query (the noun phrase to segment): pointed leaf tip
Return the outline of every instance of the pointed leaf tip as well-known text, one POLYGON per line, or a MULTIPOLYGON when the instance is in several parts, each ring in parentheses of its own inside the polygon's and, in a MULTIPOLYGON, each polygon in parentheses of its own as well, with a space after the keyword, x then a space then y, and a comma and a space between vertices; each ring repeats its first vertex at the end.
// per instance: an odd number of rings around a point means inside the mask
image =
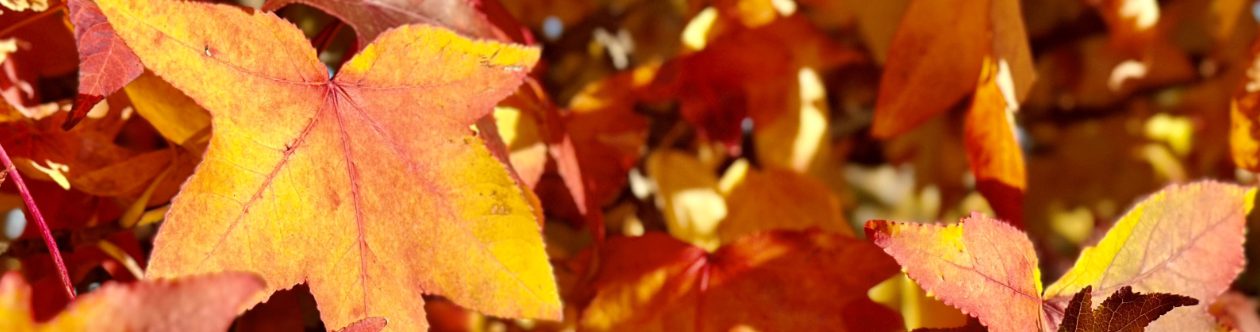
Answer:
POLYGON ((1038 329, 1041 322, 1041 286, 1036 255, 1031 242, 1024 233, 1006 223, 974 212, 955 225, 925 224, 879 221, 868 222, 865 228, 869 238, 897 261, 910 278, 943 302, 979 319, 982 324, 995 331, 1025 331, 1038 329))
POLYGON ((233 269, 257 272, 267 281, 267 294, 306 280, 328 327, 346 326, 366 317, 388 318, 390 329, 426 330, 421 296, 435 293, 490 316, 559 319, 563 308, 535 214, 539 209, 469 126, 515 89, 540 56, 537 48, 467 38, 437 26, 409 25, 387 30, 345 64, 332 80, 305 36, 293 24, 270 13, 250 13, 231 6, 177 1, 99 0, 98 5, 124 41, 152 71, 210 112, 213 133, 201 164, 171 204, 166 220, 155 240, 148 272, 150 277, 171 277, 233 269))
POLYGON ((1200 302, 1193 298, 1173 294, 1157 293, 1145 294, 1133 292, 1131 287, 1127 286, 1121 288, 1110 296, 1097 308, 1092 308, 1092 286, 1087 286, 1074 295, 1064 314, 1064 318, 1058 328, 1058 332, 1100 332, 1123 331, 1140 331, 1165 314, 1178 307, 1195 305, 1200 302))
POLYGON ((1044 296, 1047 300, 1062 303, 1084 288, 1092 286, 1094 291, 1103 296, 1130 286, 1136 291, 1155 293, 1176 293, 1198 300, 1197 309, 1173 311, 1151 325, 1153 329, 1197 330, 1215 326, 1215 319, 1207 314, 1206 305, 1225 291, 1240 272, 1245 261, 1243 247, 1247 211, 1252 207, 1256 189, 1211 180, 1182 184, 1173 184, 1141 200, 1120 218, 1096 245, 1084 249, 1072 268, 1046 290, 1044 296))

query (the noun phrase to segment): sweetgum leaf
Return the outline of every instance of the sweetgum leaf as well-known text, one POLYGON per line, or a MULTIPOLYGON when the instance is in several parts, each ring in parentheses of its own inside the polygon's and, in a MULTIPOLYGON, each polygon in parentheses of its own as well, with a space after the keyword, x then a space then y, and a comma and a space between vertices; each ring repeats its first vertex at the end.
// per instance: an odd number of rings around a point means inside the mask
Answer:
POLYGON ((1196 305, 1199 301, 1189 297, 1172 294, 1160 293, 1145 294, 1133 292, 1129 285, 1121 288, 1109 297, 1098 308, 1093 309, 1091 303, 1091 287, 1084 288, 1073 297, 1066 311, 1064 320, 1059 327, 1058 332, 1132 332, 1143 331, 1146 326, 1168 312, 1178 307, 1196 305))
POLYGON ((512 92, 539 57, 538 49, 467 39, 446 29, 413 24, 384 32, 331 77, 299 30, 271 13, 247 13, 233 7, 182 2, 109 0, 97 2, 119 34, 147 67, 211 112, 213 133, 202 163, 174 200, 156 241, 147 277, 157 278, 234 269, 259 273, 269 284, 259 301, 277 290, 306 281, 328 329, 337 329, 371 316, 389 320, 388 329, 426 329, 422 294, 440 294, 464 306, 495 316, 559 319, 560 302, 539 231, 537 211, 505 167, 469 128, 498 101, 512 92))
POLYGON ((264 288, 262 280, 253 274, 230 272, 226 273, 169 280, 153 280, 130 284, 107 283, 97 290, 79 297, 62 312, 47 322, 37 323, 31 315, 31 289, 18 273, 8 273, 0 281, 0 318, 0 331, 31 331, 37 329, 51 331, 178 331, 194 332, 224 331, 248 302, 250 297, 264 288))
POLYGON ((1092 305, 1092 287, 1088 286, 1073 296, 1064 312, 1064 318, 1060 324, 1058 331, 1062 332, 1069 331, 1094 331, 1096 323, 1092 305))

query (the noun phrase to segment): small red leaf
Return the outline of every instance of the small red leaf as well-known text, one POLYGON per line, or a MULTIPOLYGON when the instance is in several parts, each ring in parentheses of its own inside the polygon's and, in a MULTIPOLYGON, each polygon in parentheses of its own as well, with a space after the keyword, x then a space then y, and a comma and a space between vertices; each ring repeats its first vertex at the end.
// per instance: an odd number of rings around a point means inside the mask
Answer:
POLYGON ((139 60, 129 47, 118 37, 115 31, 95 3, 87 0, 71 0, 67 2, 70 12, 70 18, 75 27, 75 38, 79 55, 79 94, 70 115, 63 125, 63 129, 69 130, 86 117, 88 111, 105 97, 120 89, 143 73, 143 67, 139 60))

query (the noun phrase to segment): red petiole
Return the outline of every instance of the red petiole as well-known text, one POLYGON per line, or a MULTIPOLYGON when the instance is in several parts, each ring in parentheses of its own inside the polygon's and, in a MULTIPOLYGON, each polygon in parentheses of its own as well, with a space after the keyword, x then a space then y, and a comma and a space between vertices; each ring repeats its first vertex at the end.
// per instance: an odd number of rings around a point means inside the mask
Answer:
POLYGON ((0 160, 5 168, 6 172, 16 186, 21 197, 29 213, 35 221, 53 260, 58 272, 63 285, 67 294, 72 301, 76 297, 73 286, 68 274, 66 266, 63 260, 56 243, 47 224, 35 203, 22 177, 18 172, 14 164, 5 150, 0 144, 0 160))

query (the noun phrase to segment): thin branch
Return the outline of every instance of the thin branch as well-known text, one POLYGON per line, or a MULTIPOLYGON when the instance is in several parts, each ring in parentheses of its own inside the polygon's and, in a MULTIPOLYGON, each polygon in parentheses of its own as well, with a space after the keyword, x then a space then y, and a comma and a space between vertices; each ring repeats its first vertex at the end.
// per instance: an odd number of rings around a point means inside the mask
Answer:
POLYGON ((61 2, 43 11, 28 17, 14 24, 7 27, 0 31, 0 37, 6 36, 21 28, 25 27, 39 20, 57 13, 61 12, 66 6, 64 2, 61 2))
POLYGON ((0 161, 16 186, 27 208, 28 212, 33 218, 38 226, 45 243, 53 259, 63 285, 67 294, 72 301, 75 297, 74 288, 70 279, 64 262, 54 239, 48 226, 33 199, 22 177, 18 172, 14 164, 5 150, 0 144, 0 161))

